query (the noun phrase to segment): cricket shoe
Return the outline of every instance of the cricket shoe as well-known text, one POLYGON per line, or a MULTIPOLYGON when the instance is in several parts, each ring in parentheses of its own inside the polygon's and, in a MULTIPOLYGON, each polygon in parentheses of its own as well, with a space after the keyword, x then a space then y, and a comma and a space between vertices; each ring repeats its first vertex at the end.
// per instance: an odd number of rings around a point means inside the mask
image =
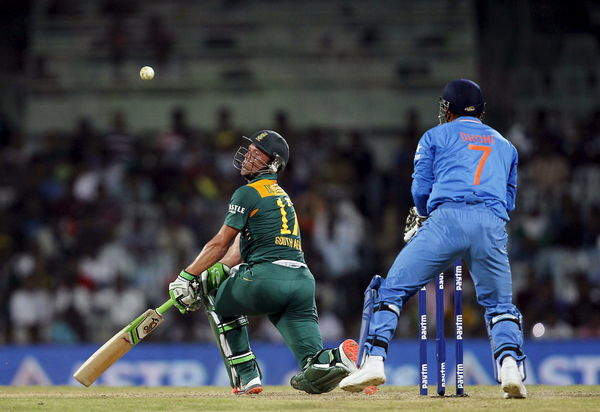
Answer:
POLYGON ((504 391, 504 399, 515 398, 527 398, 527 391, 522 381, 521 374, 515 359, 512 357, 508 356, 503 360, 500 372, 502 390, 504 391))
POLYGON ((346 377, 340 382, 339 387, 345 391, 354 392, 359 392, 364 390, 368 386, 378 386, 384 384, 386 380, 383 357, 381 356, 368 356, 360 369, 358 369, 346 377))
POLYGON ((357 342, 351 339, 347 339, 339 345, 338 350, 340 360, 344 366, 346 366, 349 370, 349 372, 353 372, 357 370, 356 364, 357 362, 359 348, 357 342))
POLYGON ((251 380, 246 385, 242 385, 239 387, 234 387, 231 392, 238 395, 245 395, 258 394, 263 391, 263 387, 259 375, 251 380))

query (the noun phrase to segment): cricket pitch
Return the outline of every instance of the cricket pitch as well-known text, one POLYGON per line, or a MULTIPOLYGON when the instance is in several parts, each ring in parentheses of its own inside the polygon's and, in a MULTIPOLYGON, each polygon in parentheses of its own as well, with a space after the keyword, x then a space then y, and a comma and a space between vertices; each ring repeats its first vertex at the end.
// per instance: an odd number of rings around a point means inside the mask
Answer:
MULTIPOLYGON (((266 386, 264 392, 258 395, 238 396, 231 394, 230 388, 220 387, 116 387, 94 386, 90 388, 59 386, 44 387, 34 386, 21 387, 5 386, 0 388, 0 411, 88 412, 103 411, 135 412, 146 411, 355 411, 381 412, 386 411, 527 411, 597 411, 600 404, 600 386, 554 386, 532 385, 527 387, 529 395, 528 399, 503 399, 499 385, 491 386, 466 386, 466 393, 470 396, 462 398, 440 398, 435 396, 419 397, 417 387, 396 387, 383 385, 375 395, 346 393, 338 389, 324 395, 308 395, 283 386, 266 386)), ((454 389, 449 387, 448 392, 454 389)))

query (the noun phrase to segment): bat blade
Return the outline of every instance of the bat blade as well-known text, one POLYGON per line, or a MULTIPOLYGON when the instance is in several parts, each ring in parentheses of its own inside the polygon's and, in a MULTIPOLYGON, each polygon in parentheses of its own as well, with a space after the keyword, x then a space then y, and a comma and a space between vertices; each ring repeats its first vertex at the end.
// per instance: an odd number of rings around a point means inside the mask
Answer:
POLYGON ((88 387, 93 383, 113 364, 126 354, 129 350, 143 339, 155 329, 164 320, 163 315, 173 304, 170 300, 156 309, 149 309, 116 334, 103 345, 83 363, 79 369, 74 373, 73 377, 82 384, 88 387))

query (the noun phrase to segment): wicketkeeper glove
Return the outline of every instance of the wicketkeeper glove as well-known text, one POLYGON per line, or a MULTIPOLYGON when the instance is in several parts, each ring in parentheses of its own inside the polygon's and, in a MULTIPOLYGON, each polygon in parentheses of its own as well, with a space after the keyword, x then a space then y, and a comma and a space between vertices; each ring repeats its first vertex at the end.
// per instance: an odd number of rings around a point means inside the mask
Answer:
POLYGON ((199 283, 197 277, 183 270, 182 270, 177 279, 169 284, 169 294, 174 305, 183 314, 188 313, 196 310, 200 308, 201 304, 199 300, 199 283))
POLYGON ((404 232, 404 242, 407 243, 415 235, 418 230, 423 224, 427 218, 426 216, 420 216, 417 211, 416 207, 414 206, 410 208, 408 217, 407 218, 405 227, 404 232))

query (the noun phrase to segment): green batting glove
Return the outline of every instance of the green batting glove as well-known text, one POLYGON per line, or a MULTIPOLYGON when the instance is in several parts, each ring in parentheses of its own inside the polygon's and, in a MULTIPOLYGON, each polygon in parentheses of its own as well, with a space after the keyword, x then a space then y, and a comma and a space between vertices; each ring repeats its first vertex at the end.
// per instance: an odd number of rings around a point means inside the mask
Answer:
POLYGON ((216 263, 200 274, 200 278, 204 294, 207 295, 218 288, 227 278, 230 274, 230 267, 219 262, 216 263))
POLYGON ((184 314, 198 309, 199 305, 196 305, 198 298, 196 289, 193 286, 193 282, 197 282, 197 278, 183 270, 179 275, 176 280, 169 284, 169 294, 174 305, 182 314, 184 314))

